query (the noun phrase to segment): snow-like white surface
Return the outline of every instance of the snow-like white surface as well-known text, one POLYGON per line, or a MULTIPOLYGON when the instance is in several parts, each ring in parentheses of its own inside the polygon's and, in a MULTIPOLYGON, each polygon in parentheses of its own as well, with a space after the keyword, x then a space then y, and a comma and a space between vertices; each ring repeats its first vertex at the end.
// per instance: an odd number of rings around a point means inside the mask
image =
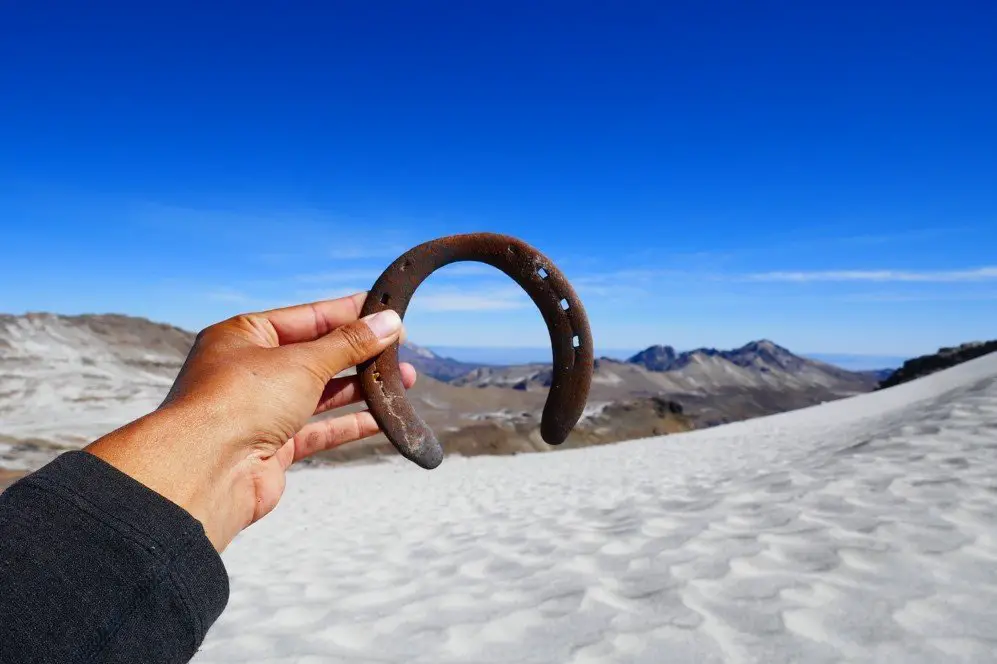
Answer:
POLYGON ((997 354, 897 388, 780 415, 698 432, 573 451, 497 458, 449 458, 431 473, 403 463, 291 473, 286 496, 274 514, 242 534, 224 555, 233 586, 229 607, 212 630, 195 662, 558 662, 997 662, 997 354))
POLYGON ((37 468, 66 447, 81 447, 102 435, 155 409, 165 397, 185 355, 173 349, 151 352, 140 342, 126 339, 111 340, 96 334, 88 327, 63 317, 42 314, 31 317, 5 318, 0 324, 0 436, 23 442, 35 439, 49 445, 51 449, 33 452, 20 450, 12 443, 0 442, 0 467, 23 469, 37 468))

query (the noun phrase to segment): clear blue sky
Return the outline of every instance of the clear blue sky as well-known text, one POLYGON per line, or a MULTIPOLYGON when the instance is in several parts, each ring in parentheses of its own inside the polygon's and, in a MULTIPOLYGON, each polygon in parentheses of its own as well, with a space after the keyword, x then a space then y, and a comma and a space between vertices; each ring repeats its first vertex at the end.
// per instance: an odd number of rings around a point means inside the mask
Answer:
MULTIPOLYGON (((765 336, 801 352, 907 355, 997 333, 997 4, 990 2, 343 2, 60 3, 14 0, 0 6, 0 311, 123 312, 197 328, 236 312, 366 289, 389 260, 416 242, 451 233, 486 229, 518 235, 550 254, 580 289, 600 347, 736 345, 765 336)), ((547 337, 539 316, 501 273, 455 266, 433 277, 416 296, 408 320, 412 340, 431 345, 542 346, 547 337)))

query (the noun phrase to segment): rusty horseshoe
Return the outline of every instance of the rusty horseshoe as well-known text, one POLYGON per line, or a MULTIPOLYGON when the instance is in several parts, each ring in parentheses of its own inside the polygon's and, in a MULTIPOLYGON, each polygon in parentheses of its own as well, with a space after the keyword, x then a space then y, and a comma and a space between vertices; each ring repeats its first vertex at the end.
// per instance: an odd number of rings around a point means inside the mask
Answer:
MULTIPOLYGON (((549 259, 533 247, 514 237, 490 233, 474 233, 444 237, 418 245, 400 256, 384 271, 372 286, 361 312, 362 316, 393 308, 403 319, 412 296, 420 284, 437 269, 455 262, 474 261, 489 264, 506 273, 524 289, 539 309, 548 328, 553 354, 552 379, 541 422, 541 437, 552 446, 563 442, 582 415, 592 380, 594 351, 590 326, 582 304, 571 285, 549 259)), ((418 415, 405 395, 398 364, 399 346, 396 342, 376 357, 359 365, 358 370, 369 410, 385 435, 403 456, 426 469, 436 468, 442 461, 444 452, 434 433, 418 415)))

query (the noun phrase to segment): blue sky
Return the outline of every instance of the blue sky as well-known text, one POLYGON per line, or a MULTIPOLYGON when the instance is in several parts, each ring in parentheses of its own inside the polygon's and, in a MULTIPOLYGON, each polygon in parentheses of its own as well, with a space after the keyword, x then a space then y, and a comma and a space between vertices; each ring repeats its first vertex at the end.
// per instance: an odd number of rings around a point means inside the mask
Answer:
MULTIPOLYGON (((550 255, 577 286, 601 348, 733 346, 764 336, 800 352, 912 355, 966 340, 997 337, 997 4, 980 2, 690 3, 636 2, 29 3, 16 1, 0 7, 0 311, 123 312, 196 328, 234 313, 367 289, 387 262, 416 242, 451 233, 488 230, 518 235, 550 255)), ((412 340, 430 345, 538 347, 547 342, 542 320, 510 280, 489 268, 461 264, 439 272, 417 293, 407 319, 412 340)))

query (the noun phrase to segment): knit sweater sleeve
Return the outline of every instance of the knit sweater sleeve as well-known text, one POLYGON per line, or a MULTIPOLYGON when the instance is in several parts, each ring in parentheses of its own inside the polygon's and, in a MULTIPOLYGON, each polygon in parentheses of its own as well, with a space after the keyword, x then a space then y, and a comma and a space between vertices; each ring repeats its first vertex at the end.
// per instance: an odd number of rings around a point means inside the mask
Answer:
POLYGON ((83 451, 66 452, 47 465, 0 493, 0 663, 64 662, 73 664, 142 662, 175 663, 190 661, 228 600, 228 576, 221 560, 198 521, 185 510, 98 458, 83 451))

